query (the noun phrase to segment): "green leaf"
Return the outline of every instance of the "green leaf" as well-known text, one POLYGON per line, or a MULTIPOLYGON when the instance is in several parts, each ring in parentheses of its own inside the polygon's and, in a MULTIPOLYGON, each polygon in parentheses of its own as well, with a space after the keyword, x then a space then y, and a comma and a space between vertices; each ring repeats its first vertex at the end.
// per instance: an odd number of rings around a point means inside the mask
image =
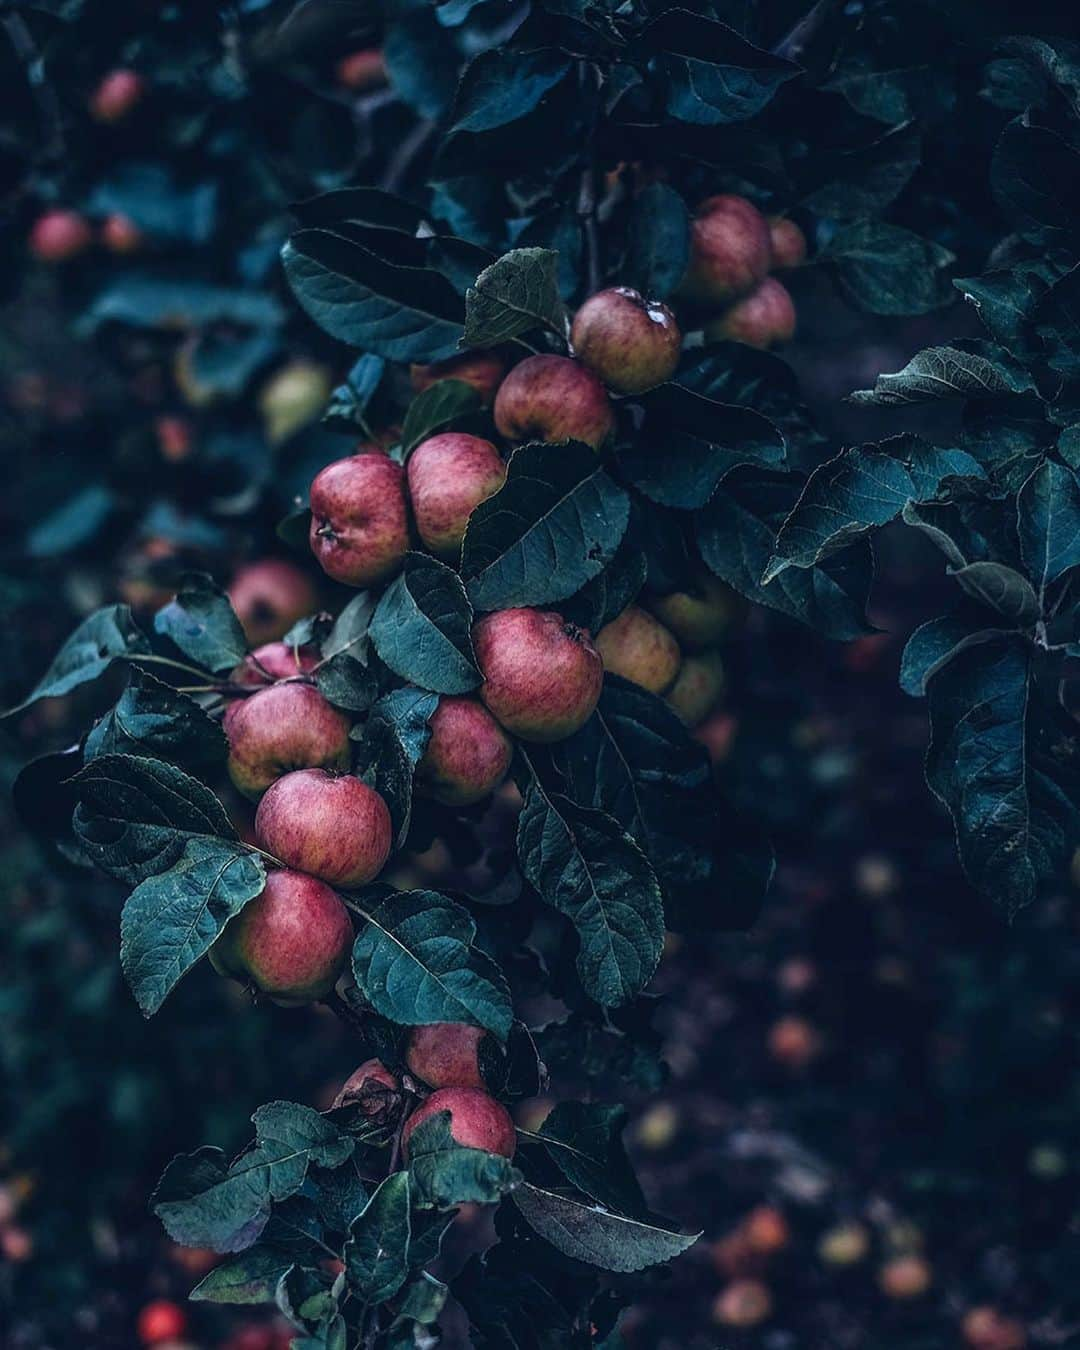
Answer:
POLYGON ((450 1111, 439 1111, 415 1128, 409 1138, 409 1174, 414 1204, 421 1208, 444 1209, 465 1203, 494 1204, 521 1183, 521 1174, 506 1157, 458 1145, 450 1134, 450 1111))
POLYGON ((482 271, 465 294, 466 314, 462 345, 468 347, 493 347, 541 327, 547 327, 563 338, 568 330, 566 311, 559 292, 557 263, 558 255, 552 250, 540 248, 523 248, 510 251, 482 271))
POLYGON ((218 186, 214 181, 199 182, 187 187, 181 185, 172 166, 165 163, 123 159, 113 163, 88 196, 84 207, 91 215, 104 218, 114 214, 126 217, 154 239, 176 241, 192 244, 206 244, 211 237, 216 225, 218 186))
POLYGON ((512 1200, 530 1227, 559 1251, 573 1259, 619 1273, 631 1273, 672 1260, 693 1245, 701 1235, 684 1235, 655 1225, 611 1213, 594 1204, 561 1195, 525 1183, 514 1191, 512 1200))
POLYGON ((994 196, 1003 209, 1016 223, 1021 234, 1033 244, 1074 250, 1080 223, 1080 153, 1067 137, 1056 130, 1033 122, 1030 113, 1026 112, 1005 126, 994 150, 990 172, 990 185, 994 196))
POLYGON ((495 494, 479 504, 470 516, 464 539, 461 571, 472 606, 481 611, 548 604, 568 597, 601 572, 614 557, 629 521, 629 497, 603 469, 596 454, 581 442, 572 441, 558 447, 535 443, 519 447, 510 458, 506 482, 495 494))
POLYGON ((248 649, 242 627, 226 595, 208 575, 188 574, 181 580, 176 597, 155 614, 154 627, 156 632, 169 638, 191 660, 215 673, 231 670, 244 660, 248 649))
POLYGON ((869 313, 888 315, 916 315, 929 312, 946 304, 950 295, 947 270, 955 260, 954 255, 940 245, 900 227, 879 221, 867 220, 840 226, 820 257, 834 265, 841 285, 855 304, 869 313))
POLYGON ((262 892, 266 880, 263 862, 245 846, 215 839, 189 837, 179 860, 164 873, 147 878, 132 891, 121 914, 121 965, 144 1017, 157 1012, 173 987, 208 950, 228 922, 249 901, 262 892))
POLYGON ((575 965, 586 995, 604 1007, 617 1007, 630 1001, 645 989, 658 964, 664 942, 663 904, 657 879, 646 856, 615 819, 601 811, 579 806, 564 796, 548 792, 534 776, 526 792, 518 826, 518 854, 523 874, 544 900, 572 920, 580 941, 575 965))
POLYGON ((139 668, 131 667, 126 688, 114 707, 88 734, 85 746, 86 761, 105 755, 120 754, 169 759, 197 768, 207 768, 223 764, 227 751, 227 741, 219 724, 207 715, 197 703, 139 668))
POLYGON ((637 288, 647 297, 666 299, 676 288, 684 275, 689 259, 690 222, 688 208, 679 193, 665 183, 652 183, 634 199, 630 220, 628 248, 623 270, 627 283, 637 288))
POLYGON ((413 774, 430 738, 429 722, 438 704, 438 694, 409 686, 387 693, 374 704, 362 729, 354 729, 353 737, 359 739, 356 772, 378 791, 388 805, 394 827, 395 842, 400 846, 408 830, 411 811, 413 774))
POLYGON ((353 945, 353 969, 358 986, 375 1011, 401 1025, 424 1025, 439 1022, 459 1022, 486 1028, 504 1042, 510 1031, 512 1015, 509 991, 501 971, 491 958, 473 945, 477 926, 464 908, 437 892, 419 890, 394 894, 376 906, 360 910, 367 922, 353 945))
POLYGON ((371 707, 378 694, 378 682, 375 673, 369 666, 370 624, 375 608, 375 597, 365 591, 353 597, 341 612, 320 647, 322 661, 315 675, 316 684, 323 696, 336 706, 355 712, 365 711, 371 707))
POLYGON ((190 1300, 242 1305, 273 1303, 275 1287, 293 1264, 290 1257, 267 1246, 259 1245, 223 1261, 213 1268, 188 1296, 190 1300))
POLYGON ((149 642, 134 621, 127 605, 111 605, 98 610, 83 620, 65 642, 45 673, 31 692, 23 701, 3 714, 5 718, 26 709, 42 698, 63 696, 75 688, 99 678, 118 657, 150 653, 149 642))
POLYGON ((1040 612, 1039 600, 1029 581, 1017 571, 1003 564, 992 561, 976 561, 954 570, 950 573, 967 595, 992 609, 1017 626, 1026 626, 1034 623, 1040 612))
POLYGON ((904 189, 922 162, 922 133, 913 122, 894 127, 873 142, 836 152, 820 154, 813 165, 814 178, 823 184, 803 199, 802 206, 816 215, 839 220, 863 219, 883 214, 904 189))
POLYGON ((913 632, 907 642, 902 656, 899 683, 904 692, 913 697, 925 697, 929 680, 953 657, 970 646, 1007 636, 1007 630, 979 627, 974 617, 955 613, 940 616, 925 623, 913 632))
POLYGON ((82 335, 92 334, 106 323, 116 322, 139 328, 159 329, 169 332, 186 331, 219 323, 257 328, 272 328, 281 324, 285 316, 284 308, 270 292, 218 285, 189 278, 179 280, 174 276, 156 277, 136 274, 127 268, 98 293, 80 319, 77 330, 82 335))
MULTIPOLYGON (((400 1300, 398 1318, 418 1322, 424 1326, 433 1326, 437 1321, 445 1305, 449 1292, 448 1286, 425 1271, 421 1271, 414 1281, 406 1288, 400 1300)), ((416 1345, 416 1341, 410 1341, 405 1344, 416 1345)))
POLYGON ((965 346, 957 345, 927 348, 920 352, 898 373, 877 375, 873 389, 854 391, 848 401, 861 405, 896 406, 948 398, 972 398, 1026 392, 1035 389, 1029 373, 1005 351, 983 342, 969 342, 965 346))
POLYGON ((1024 482, 1017 499, 1018 531, 1021 557, 1030 578, 1041 596, 1047 586, 1080 563, 1080 483, 1074 470, 1051 460, 1044 460, 1024 482))
POLYGON ((212 791, 177 767, 158 760, 122 755, 103 755, 87 764, 70 780, 79 802, 72 823, 77 837, 95 863, 110 875, 133 885, 167 870, 179 860, 190 840, 210 838, 236 841, 236 833, 225 810, 212 791))
POLYGON ((453 108, 451 132, 485 132, 515 121, 531 112, 551 89, 565 77, 570 68, 570 58, 550 47, 528 50, 501 47, 484 51, 470 62, 461 78, 453 108))
POLYGON ((35 524, 26 534, 25 552, 32 558, 56 557, 77 549, 93 540, 103 528, 118 505, 114 492, 99 484, 94 484, 77 492, 35 524))
POLYGON ((471 641, 472 611, 461 580, 452 569, 425 554, 408 553, 401 573, 386 589, 374 613, 369 634, 382 661, 398 675, 416 685, 442 694, 463 694, 477 687, 483 681, 475 662, 471 641))
POLYGON ((376 602, 375 597, 363 591, 352 597, 340 612, 329 633, 323 641, 320 650, 321 657, 325 660, 341 655, 347 654, 362 662, 366 662, 369 629, 376 602))
POLYGON ((406 457, 421 442, 476 412, 481 406, 481 396, 475 388, 461 380, 446 379, 438 381, 413 399, 406 413, 401 436, 403 451, 406 457))
POLYGON ((352 1223, 343 1253, 349 1290, 365 1303, 381 1303, 393 1297, 401 1288, 409 1274, 408 1249, 411 1235, 409 1173, 401 1170, 389 1176, 380 1184, 363 1211, 352 1223))
POLYGON ((570 1184, 606 1207, 637 1215, 645 1214, 645 1201, 620 1138, 628 1120, 625 1106, 563 1101, 552 1108, 540 1127, 539 1133, 551 1158, 570 1184))
POLYGON ((463 321, 461 300, 449 282, 433 269, 394 265, 364 247, 325 229, 300 230, 284 247, 282 256, 286 277, 301 306, 318 325, 336 339, 396 362, 434 362, 456 354, 463 321))
POLYGON ((349 1159, 355 1141, 340 1132, 329 1120, 305 1106, 284 1102, 272 1102, 258 1108, 252 1118, 256 1128, 255 1144, 229 1165, 225 1154, 215 1148, 204 1148, 191 1155, 180 1155, 167 1166, 151 1199, 151 1207, 172 1239, 185 1245, 210 1247, 221 1252, 241 1251, 253 1245, 267 1225, 272 1204, 294 1194, 303 1186, 310 1164, 334 1168, 349 1159))
POLYGON ((350 370, 343 383, 333 390, 321 421, 336 428, 352 430, 357 429, 366 437, 371 437, 372 429, 368 421, 368 408, 382 381, 386 368, 386 363, 381 357, 365 352, 358 359, 350 370))
POLYGON ((1074 382, 1080 380, 1080 266, 1075 266, 1051 287, 1039 300, 1033 312, 1033 325, 1042 342, 1047 364, 1067 381, 1074 382))

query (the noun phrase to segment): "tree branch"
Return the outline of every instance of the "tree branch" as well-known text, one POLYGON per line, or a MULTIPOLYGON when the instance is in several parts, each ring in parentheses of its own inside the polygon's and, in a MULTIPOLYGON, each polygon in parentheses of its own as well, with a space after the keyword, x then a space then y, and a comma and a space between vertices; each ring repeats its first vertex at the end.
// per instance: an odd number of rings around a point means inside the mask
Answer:
POLYGON ((828 16, 830 10, 835 7, 836 0, 818 0, 813 6, 773 48, 773 54, 792 61, 798 61, 828 16))

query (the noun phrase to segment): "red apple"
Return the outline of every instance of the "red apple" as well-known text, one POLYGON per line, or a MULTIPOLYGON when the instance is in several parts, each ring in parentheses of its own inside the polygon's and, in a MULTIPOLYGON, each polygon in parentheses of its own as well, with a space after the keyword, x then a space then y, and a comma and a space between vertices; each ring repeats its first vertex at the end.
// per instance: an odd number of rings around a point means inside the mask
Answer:
POLYGON ((229 744, 228 770, 235 787, 246 796, 256 800, 277 778, 296 769, 319 768, 345 772, 351 765, 350 719, 327 702, 312 684, 288 681, 270 686, 231 705, 225 711, 223 725, 229 744))
POLYGON ((789 1015, 781 1018, 771 1026, 768 1036, 768 1046, 772 1057, 785 1067, 797 1070, 805 1069, 819 1055, 821 1048, 820 1037, 815 1027, 803 1018, 795 1015, 789 1015))
POLYGON ((417 530, 425 547, 437 557, 450 562, 458 561, 468 518, 477 505, 498 491, 506 478, 506 466, 494 445, 478 437, 462 433, 448 432, 426 439, 412 452, 407 465, 407 483, 417 530))
POLYGON ((142 99, 146 91, 146 80, 137 72, 130 69, 116 69, 105 75, 91 96, 88 104, 91 115, 95 121, 105 124, 112 124, 123 120, 142 99))
POLYGON ((310 501, 312 515, 310 541, 313 552, 325 572, 334 580, 361 588, 385 581, 399 569, 410 544, 404 471, 400 465, 383 454, 360 454, 334 462, 318 473, 311 486, 310 501))
POLYGON ((460 806, 474 804, 489 795, 503 780, 509 770, 513 752, 511 743, 497 721, 476 698, 469 696, 443 696, 429 722, 430 736, 425 752, 417 767, 417 781, 425 794, 447 805, 460 806))
POLYGON ((672 634, 648 612, 632 604, 597 634, 596 643, 606 671, 623 677, 654 693, 661 694, 673 684, 679 672, 682 658, 679 646, 672 634))
POLYGON ((388 80, 382 48, 368 48, 356 51, 347 55, 338 62, 336 72, 338 82, 346 88, 358 92, 363 92, 383 87, 388 83, 388 80))
POLYGON ((507 362, 499 352, 491 350, 474 350, 442 361, 430 364, 413 364, 410 368, 410 379, 415 393, 421 393, 441 380, 452 379, 459 380, 473 387, 480 394, 485 407, 492 403, 499 385, 506 374, 507 362))
POLYGON ((932 1273, 929 1265, 923 1257, 914 1253, 895 1256, 882 1266, 878 1275, 878 1283, 883 1293, 892 1299, 906 1300, 920 1297, 928 1291, 932 1282, 932 1273))
POLYGON ((596 375, 575 360, 561 356, 544 354, 530 356, 513 368, 500 385, 495 399, 494 416, 498 432, 509 440, 555 442, 576 439, 597 449, 611 436, 615 425, 614 413, 605 388, 596 375))
POLYGON ((151 1345, 166 1341, 177 1340, 184 1334, 187 1324, 187 1318, 183 1309, 175 1302, 165 1299, 158 1299, 144 1305, 140 1311, 137 1322, 137 1336, 144 1345, 151 1345))
POLYGON ((316 586, 308 574, 295 564, 286 560, 269 558, 256 561, 241 567, 234 576, 228 595, 249 643, 254 646, 277 641, 300 619, 312 613, 318 608, 319 598, 316 586))
POLYGON ((118 255, 127 255, 139 251, 144 241, 143 233, 131 218, 123 214, 115 213, 106 218, 100 230, 102 243, 108 251, 118 255))
POLYGON ((703 722, 719 701, 724 687, 724 671, 721 658, 717 652, 707 652, 702 654, 687 656, 683 661, 677 677, 665 696, 665 700, 687 726, 693 728, 703 722))
POLYGON ((713 1320, 720 1325, 737 1328, 747 1328, 755 1326, 768 1319, 772 1312, 772 1299, 768 1287, 756 1279, 741 1278, 733 1281, 718 1295, 713 1304, 712 1313, 713 1320))
POLYGON ((155 420, 155 430, 161 455, 166 462, 175 464, 184 462, 190 457, 193 446, 193 436, 191 424, 186 418, 173 415, 162 415, 155 420))
POLYGON ((671 310, 658 301, 645 299, 638 291, 628 287, 615 287, 594 294, 577 310, 571 330, 571 346, 576 358, 596 374, 610 390, 625 395, 640 393, 668 380, 674 373, 679 361, 682 337, 679 326, 671 310))
POLYGON ((486 1088, 479 1062, 480 1046, 487 1034, 482 1028, 460 1023, 438 1023, 413 1028, 409 1037, 406 1052, 406 1062, 410 1072, 422 1082, 435 1089, 455 1087, 486 1088))
POLYGON ((527 608, 514 608, 486 615, 473 626, 473 645, 478 664, 485 679, 479 695, 490 712, 505 729, 527 741, 549 743, 563 739, 579 729, 593 713, 603 687, 603 661, 586 630, 564 621, 558 613, 527 608))
POLYGON ((766 277, 754 291, 736 302, 723 315, 706 323, 704 329, 705 338, 710 341, 732 341, 763 350, 788 341, 794 336, 796 325, 795 307, 787 289, 775 277, 766 277))
POLYGON ((386 1123, 396 1115, 401 1103, 401 1086, 398 1080, 378 1058, 372 1058, 360 1065, 343 1084, 333 1101, 333 1109, 349 1106, 357 1106, 362 1114, 381 1123, 386 1123))
POLYGON ((85 252, 92 243, 93 233, 89 223, 74 210, 56 208, 45 212, 35 221, 30 234, 29 244, 31 251, 39 261, 53 264, 66 262, 85 252))
POLYGON ((310 672, 319 664, 320 658, 315 648, 308 646, 297 649, 285 642, 273 642, 258 647, 246 657, 243 663, 234 669, 230 677, 232 683, 240 685, 268 685, 277 680, 293 678, 310 672))
POLYGON ((264 890, 231 919, 210 950, 211 962, 220 973, 247 982, 280 1006, 299 1006, 322 999, 331 991, 349 959, 354 933, 347 909, 329 886, 313 877, 294 871, 275 869, 269 872, 264 890))
POLYGON ((784 270, 796 268, 805 262, 808 250, 806 238, 799 226, 789 218, 775 216, 768 218, 773 270, 784 270))
POLYGON ((256 811, 255 830, 259 846, 288 866, 320 878, 333 885, 347 888, 361 886, 377 877, 390 855, 393 833, 389 809, 380 794, 352 775, 333 776, 318 767, 284 774, 267 789, 256 811))
POLYGON ((416 1127, 441 1111, 450 1111, 450 1135, 459 1145, 509 1157, 513 1157, 516 1147, 515 1127, 507 1110, 486 1092, 474 1087, 450 1087, 436 1091, 414 1111, 405 1124, 402 1134, 403 1152, 407 1158, 409 1140, 416 1127))
POLYGON ((785 1248, 790 1242, 790 1228, 784 1214, 772 1205, 762 1205, 755 1208, 745 1219, 742 1225, 750 1248, 758 1254, 771 1255, 785 1248))
POLYGON ((962 1324, 962 1335, 967 1344, 975 1350, 1023 1350, 1027 1343, 1026 1329, 1019 1320, 1005 1315, 992 1306, 985 1305, 972 1308, 965 1314, 962 1324))
POLYGON ((680 297, 701 307, 726 303, 753 290, 767 275, 772 261, 769 227, 765 219, 752 203, 740 196, 724 194, 708 198, 700 204, 691 223, 689 264, 679 288, 680 297))
POLYGON ((713 646, 725 635, 741 607, 741 600, 735 592, 711 573, 701 568, 690 591, 678 591, 660 596, 646 596, 640 602, 671 631, 684 649, 694 651, 713 646))

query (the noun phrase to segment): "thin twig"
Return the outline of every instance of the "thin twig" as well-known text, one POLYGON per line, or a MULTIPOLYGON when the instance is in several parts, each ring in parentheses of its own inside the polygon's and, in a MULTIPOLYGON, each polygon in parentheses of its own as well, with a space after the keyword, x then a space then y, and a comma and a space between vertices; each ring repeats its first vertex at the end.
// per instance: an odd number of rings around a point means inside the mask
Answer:
MULTIPOLYGON (((601 272, 598 234, 595 149, 595 108, 586 148, 586 163, 582 172, 577 205, 577 213, 582 225, 586 246, 588 288, 590 295, 598 290, 601 272)), ((588 92, 589 66, 582 60, 579 64, 579 79, 583 95, 588 92)))
POLYGON ((61 107, 55 89, 45 76, 43 59, 26 22, 20 14, 5 7, 0 14, 0 19, 7 33, 18 59, 23 66, 43 124, 44 140, 40 155, 43 160, 58 159, 64 155, 65 147, 61 107))
POLYGON ((772 49, 774 55, 793 61, 798 61, 828 16, 830 10, 835 7, 836 0, 818 0, 813 6, 772 49))
POLYGON ((399 191, 414 161, 423 151, 435 133, 436 125, 433 121, 421 121, 403 141, 389 163, 380 184, 383 190, 390 192, 399 191))

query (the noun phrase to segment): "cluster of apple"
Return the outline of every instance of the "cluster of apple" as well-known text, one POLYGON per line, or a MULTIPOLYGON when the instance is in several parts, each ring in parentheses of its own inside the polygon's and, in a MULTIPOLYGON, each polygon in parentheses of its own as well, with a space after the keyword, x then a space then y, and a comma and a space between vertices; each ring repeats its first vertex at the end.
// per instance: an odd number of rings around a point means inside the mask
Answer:
POLYGON ((701 313, 701 325, 707 340, 740 342, 764 350, 793 338, 796 325, 795 307, 788 289, 771 272, 798 267, 807 259, 807 242, 796 222, 786 217, 764 217, 752 203, 739 195, 723 194, 710 197, 698 206, 691 224, 689 264, 676 297, 701 313))

